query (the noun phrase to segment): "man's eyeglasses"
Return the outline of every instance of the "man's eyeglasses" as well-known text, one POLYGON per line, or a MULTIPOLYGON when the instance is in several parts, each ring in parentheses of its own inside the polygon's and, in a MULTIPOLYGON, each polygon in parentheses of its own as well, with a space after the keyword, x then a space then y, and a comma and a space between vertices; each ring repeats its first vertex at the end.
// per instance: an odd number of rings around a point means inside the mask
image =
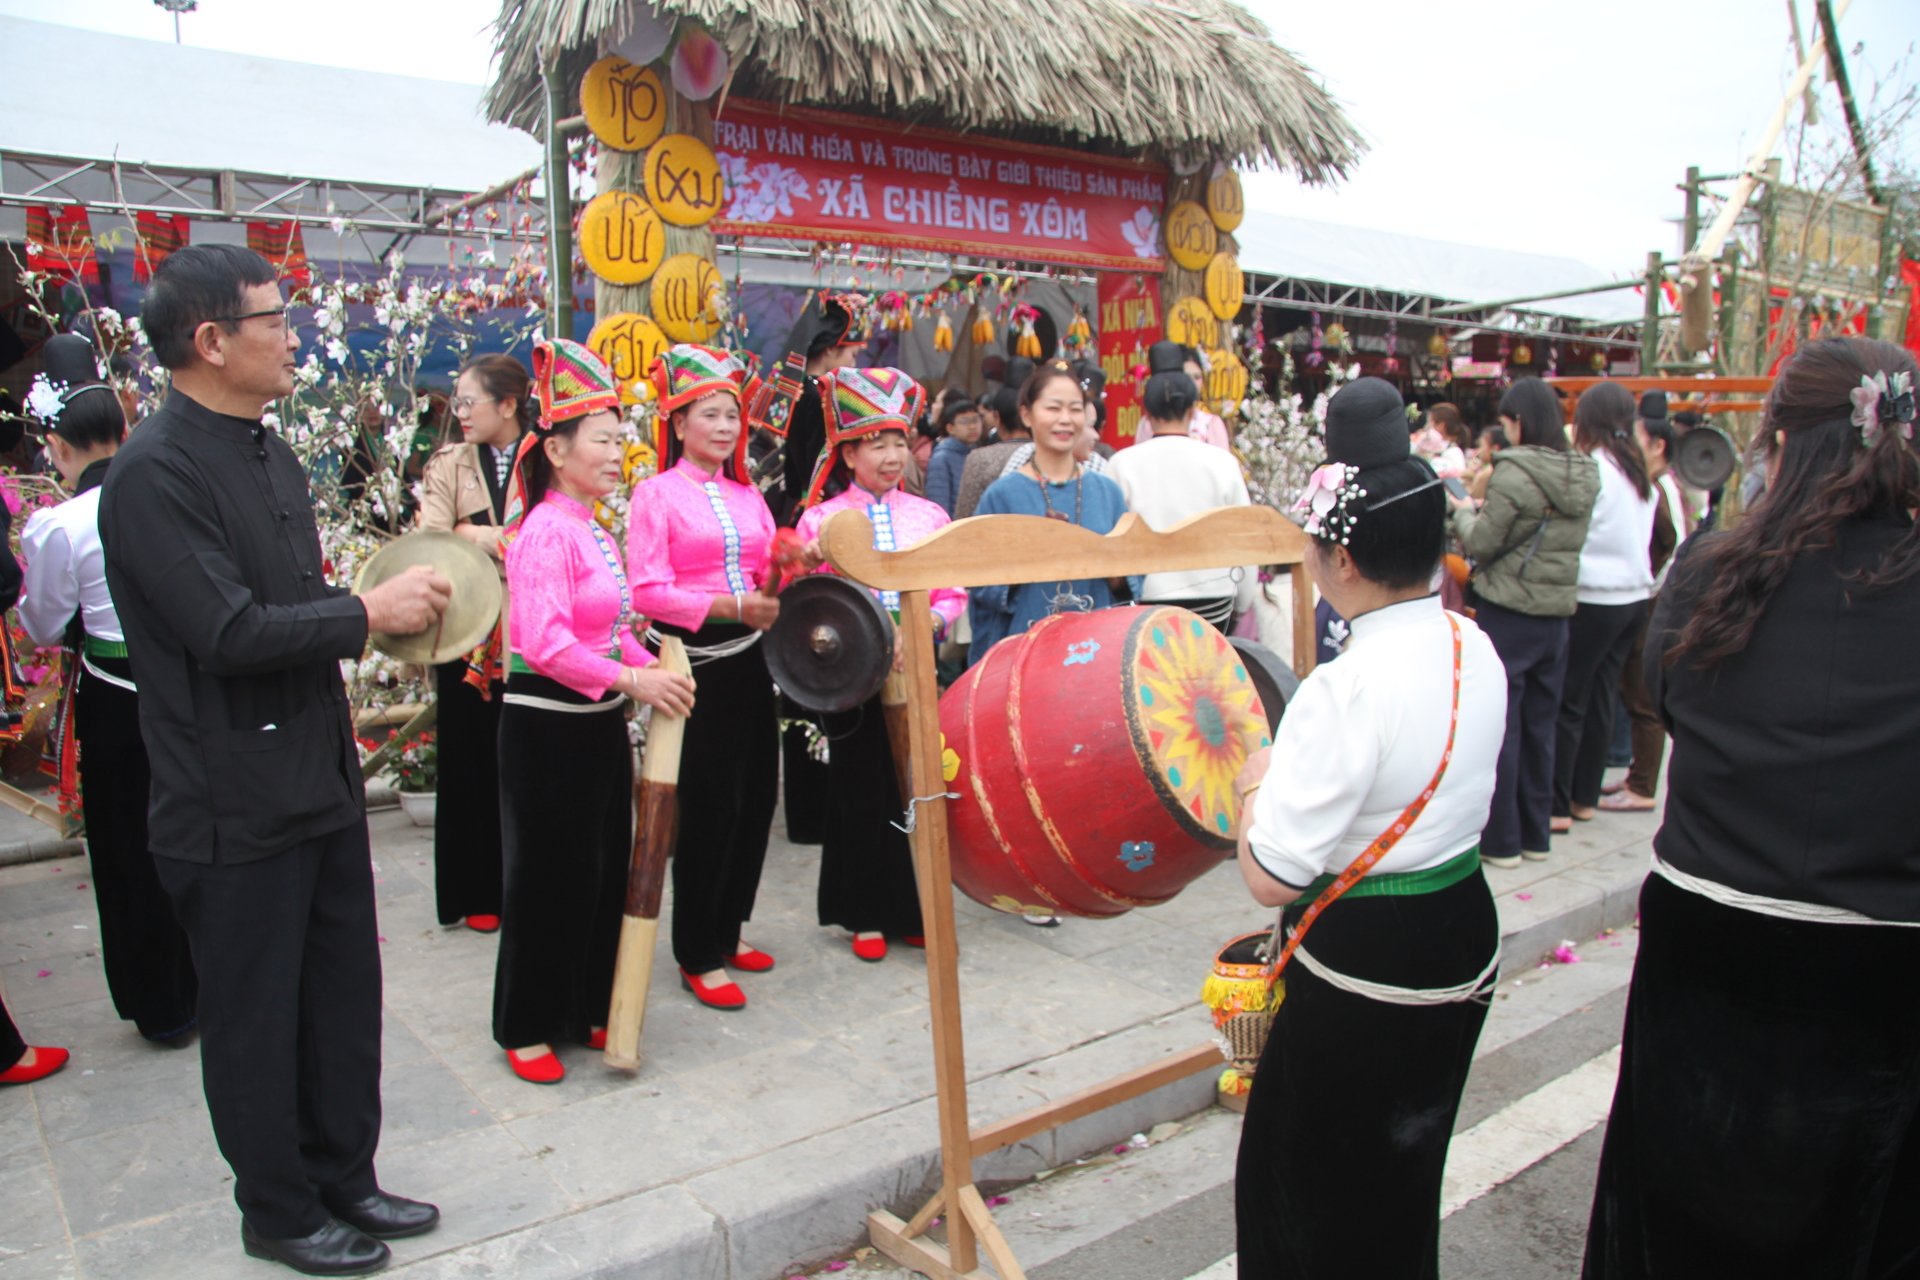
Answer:
POLYGON ((272 322, 272 327, 285 329, 289 318, 290 308, 283 306, 279 308, 233 315, 213 317, 214 322, 236 324, 252 319, 265 319, 272 322))

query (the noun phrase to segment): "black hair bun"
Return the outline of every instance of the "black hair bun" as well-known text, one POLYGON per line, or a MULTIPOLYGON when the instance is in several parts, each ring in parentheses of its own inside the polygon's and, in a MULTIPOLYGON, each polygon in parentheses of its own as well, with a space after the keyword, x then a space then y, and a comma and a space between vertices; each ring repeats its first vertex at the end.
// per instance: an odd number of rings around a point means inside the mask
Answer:
POLYGON ((93 344, 83 335, 67 333, 56 335, 48 339, 41 349, 42 370, 49 381, 67 390, 102 381, 93 344))
POLYGON ((1329 461, 1344 463, 1365 470, 1406 460, 1411 453, 1405 406, 1397 389, 1383 379, 1368 376, 1347 384, 1333 395, 1328 403, 1325 432, 1329 461))

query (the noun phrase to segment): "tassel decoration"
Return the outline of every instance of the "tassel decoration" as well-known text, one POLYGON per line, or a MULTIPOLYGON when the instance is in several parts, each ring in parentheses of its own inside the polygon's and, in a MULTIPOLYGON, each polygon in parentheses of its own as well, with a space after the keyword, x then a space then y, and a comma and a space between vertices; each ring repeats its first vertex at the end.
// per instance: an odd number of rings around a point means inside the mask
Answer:
POLYGON ((986 346, 995 342, 996 332, 991 316, 983 310, 976 319, 972 327, 972 341, 977 346, 986 346))
POLYGON ((944 312, 939 315, 935 332, 932 341, 933 351, 938 352, 951 352, 954 348, 954 338, 949 318, 944 312))

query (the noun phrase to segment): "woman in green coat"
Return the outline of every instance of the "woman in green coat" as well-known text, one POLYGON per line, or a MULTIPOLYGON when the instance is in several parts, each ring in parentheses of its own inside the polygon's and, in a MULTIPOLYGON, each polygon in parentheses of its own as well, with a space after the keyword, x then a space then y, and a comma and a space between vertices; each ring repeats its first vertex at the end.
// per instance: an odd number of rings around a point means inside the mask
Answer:
POLYGON ((1525 859, 1544 860, 1549 852, 1556 723, 1567 662, 1570 617, 1575 611, 1579 560, 1599 486, 1598 467, 1591 458, 1570 450, 1558 395, 1537 377, 1519 378, 1502 396, 1498 414, 1513 445, 1496 454, 1483 502, 1454 499, 1453 526, 1475 566, 1471 584, 1479 627, 1490 637, 1508 673, 1507 729, 1499 760, 1492 806, 1482 838, 1482 860, 1496 867, 1515 868, 1525 859))

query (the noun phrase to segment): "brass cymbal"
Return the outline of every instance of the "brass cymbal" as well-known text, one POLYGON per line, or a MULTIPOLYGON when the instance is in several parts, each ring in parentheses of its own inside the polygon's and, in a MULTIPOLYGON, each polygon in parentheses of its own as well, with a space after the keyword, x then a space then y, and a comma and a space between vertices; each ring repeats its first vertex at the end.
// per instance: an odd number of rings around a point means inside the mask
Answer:
POLYGON ((355 585, 355 594, 360 595, 417 565, 428 565, 453 584, 449 604, 439 624, 408 637, 374 632, 369 640, 376 649, 402 661, 434 665, 460 657, 478 646, 495 626, 503 602, 498 569, 484 551, 464 538, 449 532, 419 531, 399 537, 378 550, 362 567, 355 585))

